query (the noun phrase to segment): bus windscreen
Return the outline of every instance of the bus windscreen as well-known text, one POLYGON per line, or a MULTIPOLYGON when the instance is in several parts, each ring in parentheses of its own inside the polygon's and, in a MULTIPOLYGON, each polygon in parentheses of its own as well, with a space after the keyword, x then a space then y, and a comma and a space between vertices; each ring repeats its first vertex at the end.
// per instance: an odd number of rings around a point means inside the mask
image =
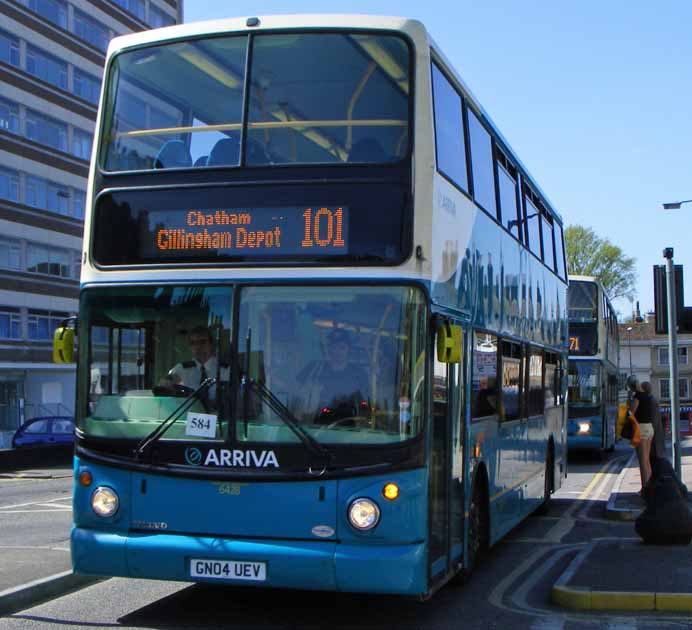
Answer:
POLYGON ((192 39, 136 49, 118 54, 109 65, 99 164, 105 172, 184 168, 361 163, 393 163, 402 161, 409 153, 409 114, 411 98, 409 47, 402 37, 382 34, 321 32, 274 34, 221 36, 192 39))

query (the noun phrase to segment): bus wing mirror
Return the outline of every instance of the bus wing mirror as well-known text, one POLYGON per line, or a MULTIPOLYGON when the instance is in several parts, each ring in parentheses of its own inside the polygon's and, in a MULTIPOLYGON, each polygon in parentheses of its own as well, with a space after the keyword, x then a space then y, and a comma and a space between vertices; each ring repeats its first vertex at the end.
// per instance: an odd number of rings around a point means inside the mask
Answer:
POLYGON ((446 321, 440 324, 437 331, 437 358, 440 363, 460 363, 462 355, 462 328, 457 325, 453 325, 446 321))
POLYGON ((61 322, 54 332, 53 343, 53 362, 59 364, 66 364, 74 362, 74 343, 76 318, 70 318, 61 322))

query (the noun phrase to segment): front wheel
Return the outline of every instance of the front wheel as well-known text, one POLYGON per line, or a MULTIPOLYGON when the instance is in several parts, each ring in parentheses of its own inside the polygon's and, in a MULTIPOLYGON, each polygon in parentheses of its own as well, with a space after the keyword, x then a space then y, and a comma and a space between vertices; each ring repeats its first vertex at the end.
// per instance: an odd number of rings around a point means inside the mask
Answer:
POLYGON ((537 510, 537 514, 547 514, 550 509, 552 501, 552 493, 554 489, 554 468, 552 450, 549 449, 546 459, 544 479, 544 500, 537 510))

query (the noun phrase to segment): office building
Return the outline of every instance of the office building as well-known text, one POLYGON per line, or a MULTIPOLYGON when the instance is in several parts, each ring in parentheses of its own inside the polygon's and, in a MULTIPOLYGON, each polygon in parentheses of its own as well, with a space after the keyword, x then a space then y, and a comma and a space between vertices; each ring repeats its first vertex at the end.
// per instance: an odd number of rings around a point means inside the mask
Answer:
POLYGON ((52 364, 52 334, 58 322, 77 312, 79 276, 86 184, 107 42, 114 36, 182 22, 183 0, 0 0, 0 448, 7 447, 13 431, 25 419, 43 414, 74 415, 75 367, 52 364))

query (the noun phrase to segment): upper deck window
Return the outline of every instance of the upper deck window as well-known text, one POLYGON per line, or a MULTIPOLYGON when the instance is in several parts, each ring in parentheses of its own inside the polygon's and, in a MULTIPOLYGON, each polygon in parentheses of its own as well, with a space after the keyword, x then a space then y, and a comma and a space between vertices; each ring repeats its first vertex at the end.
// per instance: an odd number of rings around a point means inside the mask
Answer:
POLYGON ((248 36, 206 38, 140 49, 117 56, 110 67, 106 119, 100 162, 107 171, 279 164, 372 163, 398 162, 407 155, 409 143, 409 49, 399 37, 363 34, 305 33, 253 36, 250 72, 245 74, 248 45, 248 36))
POLYGON ((497 214, 493 160, 492 140, 490 135, 474 112, 468 109, 469 134, 471 149, 471 158, 473 177, 473 191, 476 202, 494 218, 497 214))
POLYGON ((598 317, 598 287, 594 282, 570 280, 568 288, 568 299, 569 319, 581 321, 596 321, 598 317))
POLYGON ((465 191, 469 191, 463 118, 462 101, 461 97, 437 67, 433 64, 433 89, 435 121, 436 148, 438 169, 465 191))

